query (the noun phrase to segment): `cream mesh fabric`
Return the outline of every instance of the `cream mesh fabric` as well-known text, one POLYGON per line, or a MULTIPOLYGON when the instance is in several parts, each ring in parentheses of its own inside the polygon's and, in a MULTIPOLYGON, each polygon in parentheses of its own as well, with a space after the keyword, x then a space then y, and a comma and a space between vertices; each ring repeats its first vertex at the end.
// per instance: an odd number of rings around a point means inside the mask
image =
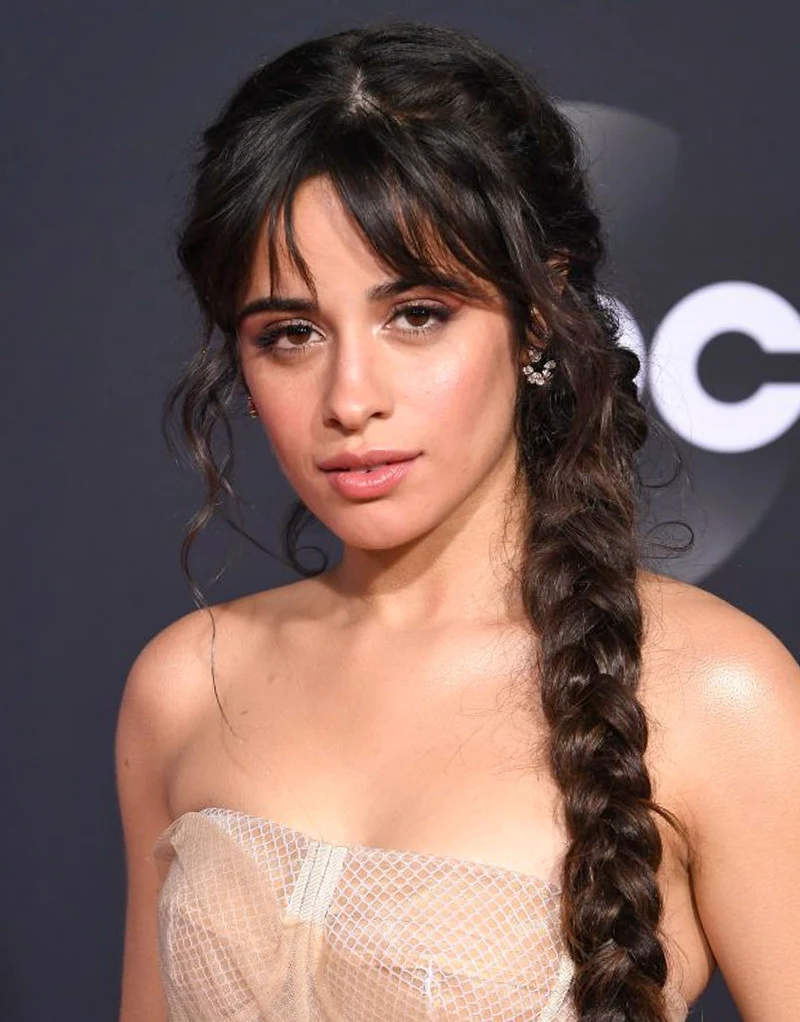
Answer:
MULTIPOLYGON (((170 1022, 543 1022, 575 1022, 568 996, 572 967, 558 939, 559 886, 497 867, 452 858, 360 846, 334 846, 281 823, 231 810, 214 808, 183 814, 163 834, 154 849, 165 876, 159 899, 160 956, 170 1022)), ((688 1008, 676 990, 667 988, 675 1022, 684 1022, 688 1008)))

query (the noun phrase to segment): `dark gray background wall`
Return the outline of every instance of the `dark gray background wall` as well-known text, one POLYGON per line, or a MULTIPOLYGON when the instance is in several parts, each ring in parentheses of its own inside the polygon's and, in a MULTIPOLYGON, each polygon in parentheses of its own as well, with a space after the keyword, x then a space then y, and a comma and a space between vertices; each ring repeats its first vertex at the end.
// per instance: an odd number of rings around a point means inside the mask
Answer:
MULTIPOLYGON (((692 479, 655 508, 663 517, 680 507, 700 536, 696 554, 661 569, 691 579, 760 618, 798 656, 798 428, 791 407, 767 443, 755 435, 782 402, 798 401, 800 353, 792 310, 799 306, 796 97, 800 94, 795 5, 768 0, 756 4, 687 0, 658 4, 614 0, 414 2, 164 2, 56 4, 5 0, 0 37, 3 306, 3 560, 6 606, 3 617, 2 814, 4 826, 0 932, 0 1017, 8 1022, 116 1018, 123 915, 123 860, 114 790, 112 750, 116 708, 127 671, 138 650, 157 630, 194 607, 176 560, 182 529, 200 493, 188 471, 175 466, 162 446, 157 422, 164 392, 197 341, 196 323, 177 277, 171 246, 190 145, 238 79, 260 59, 308 36, 390 16, 429 20, 473 30, 532 68, 586 131, 598 195, 606 208, 614 250, 608 278, 649 346, 677 304, 701 291, 687 315, 697 314, 711 284, 733 280, 766 289, 729 291, 698 355, 702 401, 685 404, 682 420, 706 445, 677 438, 692 479), (770 380, 783 385, 749 421, 745 402, 770 380), (715 426, 707 416, 724 405, 735 417, 715 426)), ((248 523, 266 543, 278 544, 275 525, 289 496, 257 431, 243 421, 236 426, 242 453, 240 488, 255 505, 248 523)), ((290 571, 214 530, 198 563, 202 582, 233 553, 224 581, 206 592, 212 601, 289 580, 290 571)), ((731 1022, 738 1017, 718 976, 700 1003, 706 1022, 731 1022)), ((686 380, 666 361, 650 371, 675 375, 661 396, 661 408, 686 380)))

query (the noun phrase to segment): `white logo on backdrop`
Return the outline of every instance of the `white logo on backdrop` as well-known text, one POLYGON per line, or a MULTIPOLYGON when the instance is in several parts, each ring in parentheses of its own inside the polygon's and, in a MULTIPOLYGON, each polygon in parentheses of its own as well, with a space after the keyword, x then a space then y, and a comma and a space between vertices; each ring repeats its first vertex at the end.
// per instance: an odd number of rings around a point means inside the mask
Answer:
MULTIPOLYGON (((671 431, 689 473, 690 485, 658 496, 661 519, 686 521, 695 533, 695 550, 685 558, 662 568, 691 581, 702 579, 733 554, 773 506, 795 463, 794 452, 778 442, 800 421, 800 382, 753 381, 752 394, 739 400, 721 400, 709 392, 699 373, 701 357, 714 339, 731 333, 749 337, 765 355, 800 354, 800 314, 786 298, 765 286, 744 280, 727 280, 696 288, 673 305, 654 328, 648 344, 633 312, 618 298, 611 298, 621 319, 621 342, 635 351, 643 364, 636 382, 648 405, 671 431)), ((651 308, 659 308, 660 281, 668 280, 672 269, 669 253, 659 260, 660 250, 653 240, 669 217, 681 150, 679 133, 640 115, 594 103, 558 103, 580 137, 595 200, 604 219, 619 280, 627 287, 636 280, 635 295, 651 308)), ((692 224, 687 225, 684 245, 691 245, 692 224)))
POLYGON ((751 337, 765 353, 800 353, 800 314, 785 298, 766 288, 749 282, 731 281, 709 285, 694 291, 677 303, 660 323, 648 348, 632 313, 620 302, 613 298, 623 331, 621 343, 635 351, 644 364, 636 381, 641 391, 647 387, 661 418, 678 436, 695 446, 718 453, 738 453, 763 447, 784 435, 800 418, 800 382, 764 382, 752 395, 738 402, 722 401, 709 394, 700 381, 698 371, 699 359, 709 342, 723 333, 739 333, 751 337))

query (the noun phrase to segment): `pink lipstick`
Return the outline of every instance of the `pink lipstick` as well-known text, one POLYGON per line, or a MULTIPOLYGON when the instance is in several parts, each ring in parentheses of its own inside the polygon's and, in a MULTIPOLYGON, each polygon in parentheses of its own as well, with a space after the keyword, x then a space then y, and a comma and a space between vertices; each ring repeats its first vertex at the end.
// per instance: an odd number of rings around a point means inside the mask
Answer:
POLYGON ((318 463, 318 467, 324 471, 332 487, 344 497, 357 500, 365 500, 381 496, 391 491, 406 477, 414 462, 421 452, 378 449, 360 452, 342 452, 318 463))

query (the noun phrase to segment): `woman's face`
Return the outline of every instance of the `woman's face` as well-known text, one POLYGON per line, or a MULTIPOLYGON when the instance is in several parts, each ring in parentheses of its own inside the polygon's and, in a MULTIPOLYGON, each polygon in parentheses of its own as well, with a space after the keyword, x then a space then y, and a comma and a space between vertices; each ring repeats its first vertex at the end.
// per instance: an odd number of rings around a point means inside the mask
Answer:
POLYGON ((484 284, 485 295, 465 298, 439 286, 401 282, 376 258, 325 177, 306 180, 296 193, 293 211, 294 236, 318 289, 316 303, 296 269, 281 252, 281 290, 269 308, 270 284, 265 244, 259 244, 242 310, 238 334, 243 376, 283 472, 304 504, 346 544, 366 549, 387 549, 408 543, 447 523, 455 526, 507 498, 515 467, 514 411, 518 366, 511 325, 499 295, 484 284), (336 464, 350 457, 388 463, 365 472, 357 465, 336 464))

